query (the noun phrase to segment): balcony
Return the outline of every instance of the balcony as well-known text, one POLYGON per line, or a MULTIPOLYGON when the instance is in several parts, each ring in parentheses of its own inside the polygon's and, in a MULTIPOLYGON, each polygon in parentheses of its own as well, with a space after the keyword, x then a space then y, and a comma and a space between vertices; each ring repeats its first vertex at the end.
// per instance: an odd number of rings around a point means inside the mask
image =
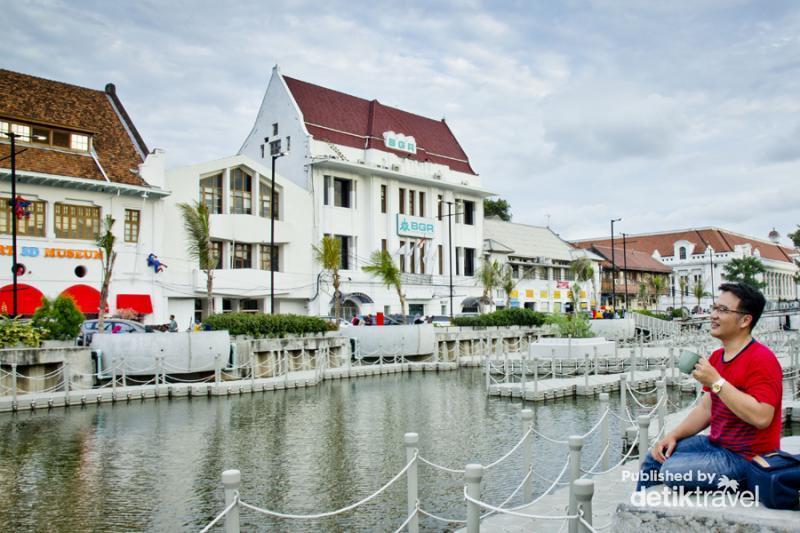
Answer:
MULTIPOLYGON (((628 294, 634 295, 638 293, 639 284, 642 280, 628 278, 627 283, 627 290, 628 294)), ((611 280, 602 280, 601 285, 601 293, 612 293, 612 284, 611 280)), ((625 281, 617 278, 614 292, 619 293, 625 293, 625 281)))

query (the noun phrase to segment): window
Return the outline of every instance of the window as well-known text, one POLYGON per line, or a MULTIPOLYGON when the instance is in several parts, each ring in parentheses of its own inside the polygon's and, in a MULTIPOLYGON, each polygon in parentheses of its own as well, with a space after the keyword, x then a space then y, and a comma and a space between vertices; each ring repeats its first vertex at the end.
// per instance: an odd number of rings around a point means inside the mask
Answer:
POLYGON ((100 225, 101 211, 100 207, 75 205, 60 203, 55 203, 54 208, 54 220, 55 234, 57 238, 71 239, 94 240, 100 231, 100 225))
POLYGON ((387 213, 387 185, 380 185, 380 205, 381 213, 387 213))
POLYGON ((350 248, 352 241, 352 237, 348 236, 336 235, 338 236, 334 236, 339 240, 340 244, 341 257, 340 264, 340 268, 343 270, 348 270, 351 268, 350 261, 350 248))
POLYGON ((463 223, 467 225, 474 225, 475 207, 475 202, 469 201, 463 201, 463 223))
POLYGON ((291 148, 291 138, 292 137, 288 136, 286 138, 286 152, 289 152, 291 148))
POLYGON ((421 191, 419 193, 419 216, 424 218, 425 214, 425 193, 421 191))
POLYGON ((464 276, 474 276, 474 270, 475 248, 464 248, 464 276))
POLYGON ((331 176, 324 176, 323 191, 323 201, 324 205, 330 205, 330 197, 329 199, 330 192, 329 192, 331 185, 331 176))
MULTIPOLYGON (((31 236, 46 237, 46 202, 40 201, 33 201, 27 209, 32 213, 29 217, 21 219, 17 221, 17 234, 20 236, 31 236)), ((0 198, 0 234, 5 234, 9 235, 13 233, 12 208, 10 204, 10 198, 0 198)))
POLYGON ((238 269, 251 268, 251 260, 252 244, 234 243, 233 266, 234 269, 238 269))
MULTIPOLYGON (((404 273, 406 271, 405 268, 405 255, 406 254, 402 253, 399 256, 399 261, 400 271, 404 273)), ((406 244, 405 241, 401 240, 400 243, 400 247, 401 251, 405 252, 404 248, 406 244)))
POLYGON ((11 124, 11 132, 21 137, 24 142, 29 142, 31 135, 31 130, 30 126, 19 124, 11 124))
POLYGON ((462 248, 456 246, 455 253, 456 264, 455 273, 457 275, 461 275, 461 260, 462 248))
POLYGON ((420 272, 421 274, 425 274, 425 242, 422 242, 419 247, 420 253, 420 272))
POLYGON ((57 130, 53 130, 51 140, 53 146, 65 148, 71 148, 70 139, 70 135, 68 132, 57 130))
POLYGON ((200 202, 205 205, 210 214, 222 214, 222 183, 223 177, 221 173, 217 175, 204 178, 199 181, 200 189, 200 202))
POLYGON ((261 270, 272 270, 272 266, 274 265, 274 270, 279 272, 279 257, 278 253, 279 249, 276 245, 274 249, 269 245, 263 243, 260 247, 260 266, 261 270))
POLYGON ((271 181, 263 177, 260 180, 260 217, 272 217, 270 209, 274 196, 275 210, 275 219, 279 218, 280 193, 277 189, 273 195, 270 194, 271 188, 271 181))
POLYGON ((411 246, 410 259, 410 273, 416 273, 416 246, 413 242, 409 245, 411 246))
POLYGON ((281 152, 281 140, 279 139, 274 141, 270 142, 270 152, 271 156, 275 156, 280 154, 281 152))
POLYGON ((124 241, 132 243, 138 242, 140 226, 140 210, 125 209, 124 236, 124 241))
POLYGON ((381 250, 385 252, 388 251, 388 246, 387 239, 381 239, 381 250))
POLYGON ((334 178, 334 206, 338 207, 351 208, 351 192, 353 188, 353 184, 352 180, 341 178, 334 178))
POLYGON ((409 213, 412 217, 416 214, 415 211, 415 203, 416 191, 412 190, 408 190, 409 198, 409 213))
POLYGON ((50 138, 51 130, 48 128, 33 126, 32 129, 32 135, 30 141, 31 143, 47 145, 50 145, 51 141, 50 138))
POLYGON ((437 195, 437 216, 440 221, 443 217, 443 204, 444 204, 442 195, 437 195))
POLYGON ((686 259, 686 248, 684 247, 680 247, 679 250, 679 259, 684 260, 686 259))
POLYGON ((405 192, 406 192, 404 188, 399 188, 399 213, 401 214, 405 214, 405 192))
POLYGON ((231 201, 231 214, 252 214, 252 176, 242 168, 232 169, 230 175, 231 201))
POLYGON ((277 136, 279 132, 278 123, 273 123, 272 126, 272 134, 273 136, 277 136))
POLYGON ((10 131, 16 134, 20 137, 19 141, 46 146, 51 146, 81 151, 88 151, 90 146, 90 136, 86 134, 78 134, 56 129, 46 126, 22 124, 5 121, 0 121, 0 132, 6 133, 10 131))
POLYGON ((223 269, 222 245, 222 241, 210 241, 212 258, 215 264, 214 269, 223 269))
POLYGON ((441 245, 438 245, 438 255, 439 271, 439 275, 444 275, 444 264, 443 245, 439 244, 441 245))
POLYGON ((455 210, 453 214, 455 215, 455 223, 463 223, 464 211, 463 204, 463 200, 456 199, 454 205, 455 210))
POLYGON ((75 134, 71 134, 71 148, 75 150, 84 151, 88 151, 89 147, 89 138, 87 135, 75 134))

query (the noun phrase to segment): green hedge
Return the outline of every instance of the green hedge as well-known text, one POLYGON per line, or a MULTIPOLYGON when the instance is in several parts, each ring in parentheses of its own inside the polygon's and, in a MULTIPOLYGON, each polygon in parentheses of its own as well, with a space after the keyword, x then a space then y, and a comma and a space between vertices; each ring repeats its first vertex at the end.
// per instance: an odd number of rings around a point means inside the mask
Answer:
POLYGON ((204 324, 214 330, 227 330, 230 335, 249 335, 255 337, 281 337, 290 334, 297 335, 311 333, 321 333, 338 329, 336 325, 328 322, 318 317, 313 317, 288 314, 270 315, 258 313, 245 313, 241 312, 212 315, 205 319, 204 324))
POLYGON ((576 314, 551 314, 546 316, 546 323, 558 326, 560 337, 587 338, 596 337, 591 329, 590 322, 584 313, 576 314))
POLYGON ((0 319, 0 348, 15 347, 20 345, 24 345, 32 347, 39 347, 43 338, 47 331, 34 325, 29 321, 24 321, 3 316, 0 319))
POLYGON ((476 326, 480 327, 501 326, 542 326, 545 322, 545 314, 528 309, 522 308, 511 308, 509 309, 503 309, 490 313, 475 316, 455 317, 453 321, 455 326, 476 326))
POLYGON ((664 313, 654 312, 647 310, 637 310, 634 312, 644 315, 663 320, 670 321, 673 319, 673 315, 670 313, 664 313))

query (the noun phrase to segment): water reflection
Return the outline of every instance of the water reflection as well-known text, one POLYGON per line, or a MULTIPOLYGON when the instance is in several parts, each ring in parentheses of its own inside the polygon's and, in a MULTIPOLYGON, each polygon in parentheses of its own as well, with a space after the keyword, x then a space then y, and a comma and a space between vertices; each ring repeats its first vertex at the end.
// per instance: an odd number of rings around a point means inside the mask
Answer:
MULTIPOLYGON (((403 434, 409 430, 419 432, 421 454, 434 461, 458 469, 470 462, 490 463, 507 451, 521 437, 520 401, 486 397, 479 369, 463 369, 456 372, 393 375, 344 381, 329 381, 315 388, 223 398, 203 398, 136 402, 0 416, 0 521, 8 530, 119 531, 198 531, 224 507, 220 475, 225 468, 242 470, 242 498, 255 505, 300 514, 332 510, 362 499, 391 478, 404 464, 403 434)), ((342 531, 395 529, 405 518, 405 485, 403 480, 369 505, 334 519, 288 523, 243 510, 242 530, 342 531)), ((559 438, 588 431, 600 415, 600 405, 592 399, 568 399, 533 406, 540 431, 559 438)), ((421 506, 439 515, 463 519, 462 476, 441 473, 419 465, 421 506)), ((485 476, 484 499, 501 503, 522 479, 520 454, 516 454, 485 476)), ((535 469, 543 477, 553 479, 566 460, 567 446, 536 440, 535 469)), ((602 447, 596 434, 586 444, 584 468, 592 466, 602 447)), ((442 524, 422 517, 421 529, 442 531, 442 524)), ((611 440, 611 461, 620 458, 620 439, 611 440)), ((671 401, 689 403, 692 397, 672 392, 671 401)), ((620 435, 620 422, 612 417, 610 435, 620 435)), ((538 478, 533 482, 537 494, 549 484, 538 478)), ((619 408, 614 394, 611 407, 619 408)))

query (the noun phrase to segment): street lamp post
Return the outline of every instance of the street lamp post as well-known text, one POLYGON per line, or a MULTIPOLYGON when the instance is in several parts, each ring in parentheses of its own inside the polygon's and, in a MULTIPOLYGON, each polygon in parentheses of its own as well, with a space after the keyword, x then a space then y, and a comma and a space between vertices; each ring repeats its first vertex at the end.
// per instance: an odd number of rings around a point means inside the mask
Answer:
POLYGON ((453 309, 453 274, 452 251, 453 248, 452 243, 452 208, 453 202, 449 201, 447 202, 448 208, 448 247, 449 261, 448 259, 449 267, 449 293, 450 307, 449 305, 451 324, 454 316, 453 309))
POLYGON ((623 264, 624 286, 625 294, 624 298, 625 304, 625 312, 627 317, 628 309, 628 290, 627 267, 627 259, 626 240, 627 234, 622 232, 623 242, 623 264))
POLYGON ((16 317, 18 309, 18 277, 17 254, 17 236, 18 228, 16 212, 16 147, 15 142, 17 134, 9 131, 4 134, 10 138, 11 185, 10 215, 12 223, 12 243, 13 257, 12 264, 13 286, 13 302, 12 306, 13 312, 12 316, 16 317))
POLYGON ((287 154, 280 151, 280 142, 279 140, 270 144, 271 148, 271 178, 270 201, 270 298, 270 314, 274 314, 275 306, 275 280, 274 276, 275 270, 275 260, 277 255, 275 252, 275 204, 276 200, 275 189, 275 174, 276 160, 281 157, 287 154))
POLYGON ((618 218, 616 219, 611 219, 610 223, 611 227, 611 242, 612 264, 612 282, 611 286, 612 290, 611 305, 614 313, 616 313, 616 292, 615 288, 616 282, 616 269, 615 258, 614 235, 614 223, 622 220, 622 218, 618 218))

